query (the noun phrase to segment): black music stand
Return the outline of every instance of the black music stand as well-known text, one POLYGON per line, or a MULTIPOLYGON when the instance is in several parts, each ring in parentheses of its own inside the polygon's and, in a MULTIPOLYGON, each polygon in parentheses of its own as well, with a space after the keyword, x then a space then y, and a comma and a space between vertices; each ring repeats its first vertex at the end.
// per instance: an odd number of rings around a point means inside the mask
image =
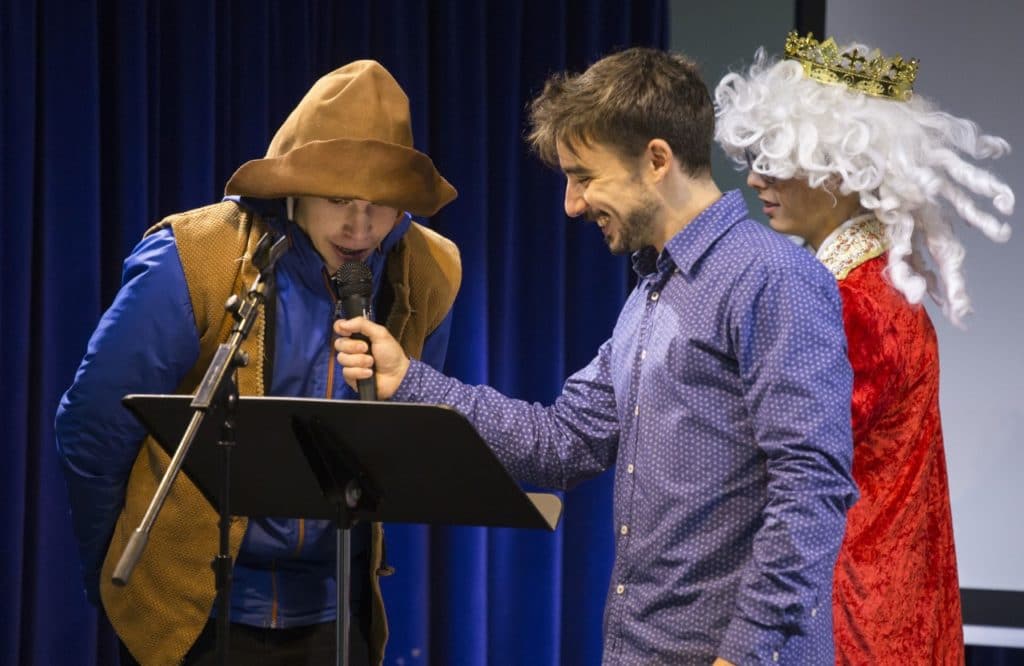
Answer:
MULTIPOLYGON (((524 493, 465 418, 448 407, 401 403, 242 396, 234 408, 235 446, 232 453, 228 504, 233 515, 334 520, 338 527, 338 662, 347 665, 349 530, 356 520, 409 523, 555 529, 561 514, 561 499, 550 493, 524 493)), ((165 395, 128 395, 122 400, 171 456, 191 418, 191 396, 165 395)), ((201 425, 182 467, 214 508, 219 507, 218 494, 223 482, 223 459, 217 443, 220 438, 220 414, 212 414, 201 425)))

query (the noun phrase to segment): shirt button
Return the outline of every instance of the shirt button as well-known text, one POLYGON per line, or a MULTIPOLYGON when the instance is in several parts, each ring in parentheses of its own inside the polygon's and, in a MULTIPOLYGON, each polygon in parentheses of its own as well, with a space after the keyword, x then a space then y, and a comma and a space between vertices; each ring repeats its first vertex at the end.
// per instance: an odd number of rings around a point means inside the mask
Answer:
POLYGON ((812 618, 816 617, 817 613, 817 608, 812 608, 810 612, 810 614, 812 618))
POLYGON ((659 292, 655 291, 653 291, 650 296, 651 301, 657 301, 659 297, 659 292))
POLYGON ((628 533, 628 526, 624 524, 620 526, 620 534, 623 535, 627 535, 628 533))
POLYGON ((627 467, 627 473, 632 474, 634 471, 634 466, 633 464, 629 464, 627 467))
POLYGON ((779 652, 775 650, 772 654, 772 661, 774 662, 778 662, 780 657, 779 656, 779 652))
POLYGON ((637 404, 634 409, 634 415, 637 416, 638 416, 639 412, 639 407, 637 404))
POLYGON ((616 593, 620 595, 624 593, 625 589, 625 585, 619 584, 616 588, 616 593))
POLYGON ((646 355, 646 350, 641 350, 640 359, 643 360, 645 359, 646 355))

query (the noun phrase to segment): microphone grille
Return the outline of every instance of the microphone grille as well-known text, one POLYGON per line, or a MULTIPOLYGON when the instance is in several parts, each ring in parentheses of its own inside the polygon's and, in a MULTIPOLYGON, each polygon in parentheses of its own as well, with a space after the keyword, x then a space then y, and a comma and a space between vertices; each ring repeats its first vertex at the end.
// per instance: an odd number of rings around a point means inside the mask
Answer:
POLYGON ((369 298, 372 294, 372 273, 366 265, 358 261, 351 261, 342 264, 331 278, 337 297, 341 299, 354 295, 363 296, 369 298))

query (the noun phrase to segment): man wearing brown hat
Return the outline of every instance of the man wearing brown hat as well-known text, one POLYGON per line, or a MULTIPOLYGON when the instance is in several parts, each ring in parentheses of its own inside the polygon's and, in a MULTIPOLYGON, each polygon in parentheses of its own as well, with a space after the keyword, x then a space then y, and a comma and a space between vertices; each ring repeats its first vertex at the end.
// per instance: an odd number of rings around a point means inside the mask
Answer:
MULTIPOLYGON (((129 393, 193 393, 218 345, 228 337, 232 322, 222 307, 229 296, 248 287, 257 273, 250 260, 256 243, 267 231, 288 236, 292 247, 275 264, 275 292, 242 347, 254 361, 237 371, 240 394, 346 398, 355 397, 336 371, 331 347, 335 300, 328 276, 346 261, 364 261, 374 277, 374 309, 410 355, 440 369, 450 328, 450 312, 462 274, 454 244, 411 220, 409 214, 431 216, 457 195, 427 156, 413 149, 408 99, 391 75, 376 62, 359 60, 324 76, 313 86, 275 135, 265 158, 243 164, 227 183, 224 202, 168 217, 152 228, 125 262, 122 287, 94 333, 72 386, 65 393, 56 417, 58 447, 66 470, 74 526, 81 550, 87 597, 101 603, 124 646, 122 657, 145 664, 205 663, 215 654, 214 579, 210 564, 218 545, 217 514, 189 479, 180 474, 150 533, 149 542, 126 587, 113 587, 110 577, 131 533, 139 524, 167 464, 167 455, 119 403, 129 393)), ((232 663, 335 663, 335 534, 326 521, 240 518, 232 521, 231 656, 232 663)), ((388 569, 382 558, 382 531, 375 525, 358 527, 352 532, 351 663, 381 663, 386 630, 377 576, 388 569)))

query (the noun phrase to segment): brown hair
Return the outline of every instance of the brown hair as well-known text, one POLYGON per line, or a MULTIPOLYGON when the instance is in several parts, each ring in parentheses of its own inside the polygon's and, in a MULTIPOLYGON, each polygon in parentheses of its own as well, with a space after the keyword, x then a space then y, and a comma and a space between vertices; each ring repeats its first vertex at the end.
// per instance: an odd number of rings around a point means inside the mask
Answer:
POLYGON ((685 170, 692 176, 710 173, 711 142, 714 128, 714 112, 709 93, 695 63, 682 55, 648 48, 631 48, 603 58, 578 75, 556 74, 549 78, 542 92, 530 104, 530 129, 527 139, 538 156, 549 165, 558 167, 556 148, 559 142, 567 145, 599 143, 609 145, 625 158, 638 157, 651 139, 660 138, 666 141, 685 170))

